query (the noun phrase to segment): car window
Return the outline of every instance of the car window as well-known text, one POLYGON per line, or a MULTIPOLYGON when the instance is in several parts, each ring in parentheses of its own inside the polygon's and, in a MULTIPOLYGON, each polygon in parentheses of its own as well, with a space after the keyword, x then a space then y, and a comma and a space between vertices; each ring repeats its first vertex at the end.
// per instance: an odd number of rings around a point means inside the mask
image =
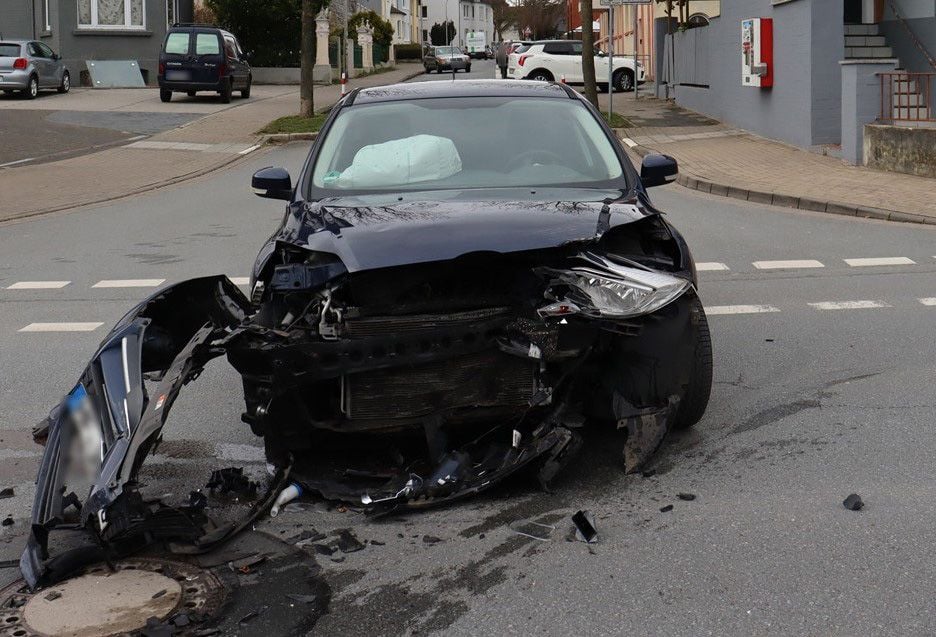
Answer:
POLYGON ((311 187, 331 191, 399 192, 408 190, 564 186, 608 188, 625 177, 614 146, 595 117, 579 100, 522 97, 475 97, 454 99, 435 98, 372 104, 359 104, 343 109, 326 133, 312 171, 311 187), (499 147, 510 152, 491 152, 499 147))
POLYGON ((575 41, 570 43, 571 45, 571 55, 581 55, 583 51, 583 46, 581 41, 575 41))
POLYGON ((238 57, 235 43, 233 38, 225 37, 224 40, 225 49, 225 53, 228 58, 236 59, 238 57))
POLYGON ((452 55, 457 52, 455 47, 438 47, 434 50, 436 55, 452 55))
POLYGON ((38 47, 36 43, 32 42, 27 45, 28 55, 34 57, 44 57, 38 47))
POLYGON ((544 53, 558 55, 572 55, 572 46, 570 42, 554 42, 545 44, 543 49, 544 53))
POLYGON ((168 33, 164 48, 165 53, 170 54, 187 54, 189 50, 190 34, 183 32, 168 33))
POLYGON ((19 57, 21 49, 20 44, 0 43, 0 57, 19 57))
POLYGON ((523 53, 530 49, 532 45, 526 44, 522 44, 514 49, 513 53, 523 53))
POLYGON ((196 55, 215 55, 220 54, 220 50, 219 39, 217 35, 212 33, 198 33, 196 36, 195 51, 196 55))
POLYGON ((50 47, 45 44, 40 42, 41 43, 37 43, 37 47, 39 48, 43 56, 49 58, 53 57, 54 53, 50 47))

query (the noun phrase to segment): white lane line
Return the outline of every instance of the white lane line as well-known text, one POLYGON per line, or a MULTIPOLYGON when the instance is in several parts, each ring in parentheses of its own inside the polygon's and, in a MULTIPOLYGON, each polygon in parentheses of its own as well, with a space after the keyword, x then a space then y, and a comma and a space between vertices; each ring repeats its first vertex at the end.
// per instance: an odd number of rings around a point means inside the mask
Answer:
POLYGON ((44 323, 41 322, 37 323, 32 323, 18 330, 18 332, 88 332, 93 331, 102 326, 103 322, 72 322, 44 323))
POLYGON ((21 164, 29 162, 34 160, 36 158, 28 158, 24 159, 13 161, 2 164, 0 164, 0 168, 10 167, 21 164))
POLYGON ((244 155, 248 154, 261 147, 261 144, 256 144, 238 152, 239 155, 244 155))
POLYGON ((914 261, 906 257, 881 257, 879 258, 860 258, 844 259, 845 263, 850 266, 855 267, 884 266, 901 265, 915 265, 914 261))
POLYGON ((893 307, 883 301, 869 300, 859 300, 857 301, 831 302, 823 302, 809 303, 809 305, 815 309, 822 310, 842 310, 861 309, 884 308, 893 307))
POLYGON ((731 305, 727 306, 711 306, 705 307, 705 313, 710 316, 717 315, 750 314, 780 312, 778 308, 768 305, 731 305))
POLYGON ((919 302, 925 306, 936 306, 936 298, 930 297, 928 298, 922 298, 918 299, 919 302))
POLYGON ((243 286, 249 285, 249 281, 250 281, 249 277, 229 277, 229 280, 236 285, 245 285, 243 286))
POLYGON ((123 279, 121 280, 101 280, 94 284, 91 288, 124 288, 147 287, 156 287, 164 283, 166 279, 123 279))
POLYGON ((633 148, 639 145, 636 143, 633 139, 626 137, 621 138, 621 139, 629 148, 633 148))
POLYGON ((20 281, 9 286, 5 289, 12 290, 25 290, 48 289, 57 289, 65 287, 70 284, 70 281, 20 281))
POLYGON ((696 271, 727 271, 730 269, 726 264, 717 262, 700 262, 696 264, 696 271))
POLYGON ((757 261, 752 264, 756 269, 766 270, 769 269, 793 269, 816 268, 824 268, 824 264, 816 260, 775 260, 773 261, 757 261))

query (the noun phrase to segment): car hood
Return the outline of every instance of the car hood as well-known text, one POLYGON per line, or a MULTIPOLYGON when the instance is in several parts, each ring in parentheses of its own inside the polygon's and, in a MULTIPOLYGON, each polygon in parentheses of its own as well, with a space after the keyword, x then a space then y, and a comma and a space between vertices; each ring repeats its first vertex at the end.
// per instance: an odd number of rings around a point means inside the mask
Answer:
POLYGON ((325 199, 311 203, 300 202, 290 206, 284 224, 271 239, 312 251, 334 254, 341 260, 349 272, 452 259, 474 252, 508 253, 556 247, 572 243, 594 241, 610 230, 659 213, 634 203, 539 201, 417 201, 386 205, 360 206, 350 199, 325 199))

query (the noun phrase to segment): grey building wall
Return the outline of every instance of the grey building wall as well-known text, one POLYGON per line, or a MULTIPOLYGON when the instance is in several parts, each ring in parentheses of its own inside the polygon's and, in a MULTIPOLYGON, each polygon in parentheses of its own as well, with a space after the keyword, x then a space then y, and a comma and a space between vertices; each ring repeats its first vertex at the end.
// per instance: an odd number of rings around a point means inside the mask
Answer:
MULTIPOLYGON (((936 71, 929 63, 925 56, 914 43, 901 23, 897 21, 890 6, 885 3, 884 19, 880 26, 881 34, 887 36, 888 44, 893 48, 895 57, 899 59, 902 67, 911 72, 932 72, 936 71)), ((932 57, 936 60, 936 0, 897 0, 896 5, 901 14, 906 20, 907 24, 932 57)))
POLYGON ((11 39, 33 39, 37 33, 33 24, 34 0, 0 0, 0 37, 11 39))
POLYGON ((836 143, 840 140, 841 112, 841 72, 838 64, 844 54, 843 0, 796 0, 776 5, 770 0, 721 0, 721 16, 712 19, 705 29, 709 39, 705 63, 709 69, 709 88, 682 86, 676 88, 677 103, 693 110, 710 115, 724 122, 802 147, 825 143, 836 143), (745 88, 741 83, 740 20, 751 17, 769 17, 774 19, 774 87, 770 89, 745 88))

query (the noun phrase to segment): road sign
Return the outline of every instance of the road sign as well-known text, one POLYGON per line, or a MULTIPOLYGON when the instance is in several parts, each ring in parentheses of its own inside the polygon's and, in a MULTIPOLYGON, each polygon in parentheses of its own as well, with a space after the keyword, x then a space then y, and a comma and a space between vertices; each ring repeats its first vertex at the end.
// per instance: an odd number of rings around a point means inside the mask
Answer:
POLYGON ((529 26, 525 27, 525 28, 523 32, 525 37, 528 39, 532 36, 532 30, 529 26))

